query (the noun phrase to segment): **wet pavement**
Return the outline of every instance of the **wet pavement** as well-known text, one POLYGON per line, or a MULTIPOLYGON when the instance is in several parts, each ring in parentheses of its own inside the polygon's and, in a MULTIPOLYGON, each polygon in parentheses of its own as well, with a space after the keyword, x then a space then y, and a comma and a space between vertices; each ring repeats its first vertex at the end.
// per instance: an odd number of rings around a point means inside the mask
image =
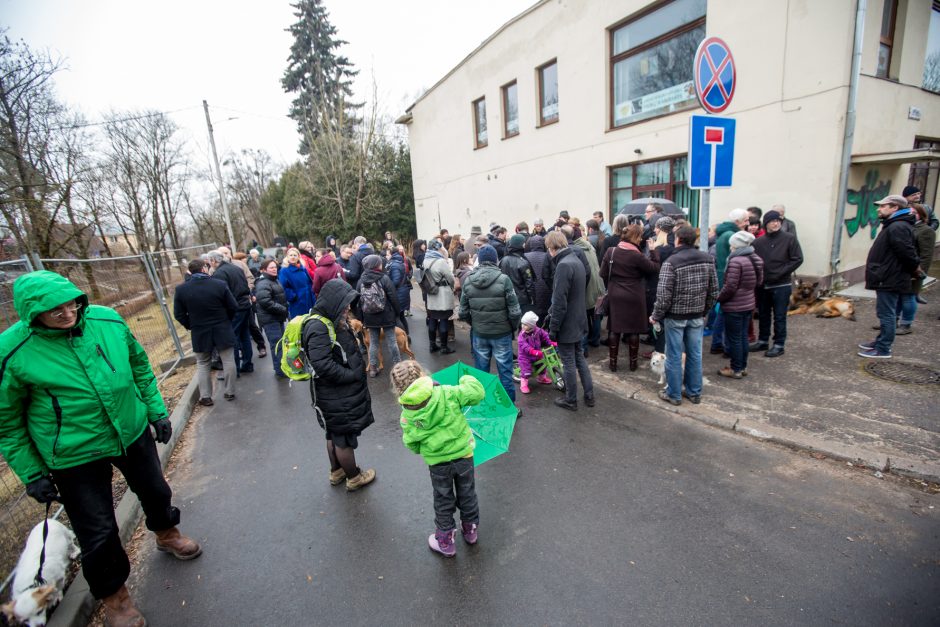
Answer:
MULTIPOLYGON (((516 426, 510 452, 476 469, 481 512, 480 543, 470 548, 458 540, 458 557, 447 561, 427 550, 427 535, 433 531, 432 497, 426 464, 401 444, 395 400, 384 377, 370 380, 376 423, 364 432, 357 455, 360 465, 378 470, 375 483, 355 494, 330 485, 323 433, 312 416, 307 385, 275 381, 267 358, 238 382, 238 400, 198 411, 181 442, 170 478, 183 518, 181 528, 201 541, 205 553, 193 562, 177 562, 144 543, 130 584, 151 625, 254 625, 629 624, 656 625, 935 624, 940 608, 940 500, 902 482, 725 432, 628 397, 629 385, 598 387, 596 408, 570 413, 553 406, 554 391, 541 385, 519 402, 525 413, 516 426)), ((411 318, 415 355, 431 371, 460 359, 471 364, 466 334, 460 330, 455 356, 429 355, 422 317, 411 318)))

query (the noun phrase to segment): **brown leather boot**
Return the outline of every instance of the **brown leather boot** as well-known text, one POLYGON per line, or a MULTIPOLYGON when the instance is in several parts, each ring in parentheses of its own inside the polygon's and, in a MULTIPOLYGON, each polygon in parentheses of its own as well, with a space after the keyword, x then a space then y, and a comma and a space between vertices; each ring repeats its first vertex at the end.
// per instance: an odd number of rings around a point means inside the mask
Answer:
POLYGON ((617 372, 617 365, 620 342, 620 334, 612 333, 608 333, 609 359, 609 368, 611 372, 617 372))
POLYGON ((638 366, 639 342, 639 334, 631 334, 629 337, 629 370, 633 371, 637 370, 638 366))
POLYGON ((134 604, 125 585, 122 585, 118 591, 102 600, 104 607, 104 616, 106 625, 113 627, 146 627, 147 621, 134 604))
POLYGON ((171 553, 176 558, 182 560, 189 560, 194 559, 202 553, 201 547, 192 539, 181 534, 176 526, 163 531, 155 532, 156 540, 156 547, 159 551, 171 553))

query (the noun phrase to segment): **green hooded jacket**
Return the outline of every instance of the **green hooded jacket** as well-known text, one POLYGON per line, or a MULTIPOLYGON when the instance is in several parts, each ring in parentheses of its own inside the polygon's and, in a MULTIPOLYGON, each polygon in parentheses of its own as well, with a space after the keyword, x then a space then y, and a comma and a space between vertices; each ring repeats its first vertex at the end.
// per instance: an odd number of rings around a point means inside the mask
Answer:
POLYGON ((109 308, 88 304, 88 298, 69 280, 53 272, 39 271, 20 276, 14 284, 14 304, 20 320, 0 335, 0 452, 20 479, 27 484, 57 469, 69 468, 105 457, 118 456, 143 433, 150 423, 166 417, 167 413, 146 353, 118 313, 109 308), (81 306, 75 326, 66 330, 47 328, 38 322, 37 315, 75 299, 81 306))
POLYGON ((586 238, 582 237, 572 242, 572 245, 581 249, 584 253, 590 268, 590 274, 585 293, 585 303, 588 309, 593 309, 598 298, 606 292, 604 284, 599 274, 599 265, 596 250, 586 238))
POLYGON ((464 407, 480 403, 484 397, 484 388, 477 379, 469 375, 463 375, 456 386, 438 385, 429 377, 422 377, 413 382, 402 394, 399 401, 403 408, 400 422, 403 432, 403 442, 413 452, 421 455, 429 466, 471 456, 475 446, 475 441, 463 412, 464 407))
POLYGON ((719 288, 723 287, 725 271, 726 271, 730 254, 730 239, 732 235, 740 230, 734 222, 726 221, 717 225, 716 230, 716 243, 715 247, 716 259, 716 268, 719 288))

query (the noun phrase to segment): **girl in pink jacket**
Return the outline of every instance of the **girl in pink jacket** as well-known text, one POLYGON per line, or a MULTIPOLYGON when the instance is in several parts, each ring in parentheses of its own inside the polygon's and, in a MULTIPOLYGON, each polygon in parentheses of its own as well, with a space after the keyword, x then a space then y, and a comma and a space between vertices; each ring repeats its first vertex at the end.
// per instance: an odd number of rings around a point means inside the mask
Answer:
MULTIPOLYGON (((532 375, 533 362, 540 360, 543 356, 541 348, 555 345, 550 339, 547 331, 537 326, 538 322, 538 315, 532 311, 524 313, 521 322, 522 329, 518 337, 518 361, 520 369, 520 388, 523 394, 530 393, 528 378, 532 375)), ((544 371, 536 380, 540 383, 549 385, 552 381, 544 371)))

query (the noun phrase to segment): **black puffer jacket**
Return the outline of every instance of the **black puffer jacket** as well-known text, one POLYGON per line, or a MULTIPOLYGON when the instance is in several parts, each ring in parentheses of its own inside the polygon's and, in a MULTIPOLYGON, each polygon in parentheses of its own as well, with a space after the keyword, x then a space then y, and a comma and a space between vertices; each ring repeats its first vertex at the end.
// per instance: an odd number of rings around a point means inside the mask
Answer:
POLYGON ((914 241, 913 227, 916 220, 909 210, 901 215, 895 214, 882 221, 882 228, 871 248, 866 261, 865 276, 866 289, 906 294, 913 293, 912 279, 917 275, 920 263, 914 241))
POLYGON ((288 304, 284 289, 276 277, 272 277, 262 273, 255 284, 256 309, 259 325, 263 326, 267 324, 285 322, 288 317, 288 304))
POLYGON ((308 358, 318 377, 314 380, 315 402, 323 413, 327 431, 336 434, 358 434, 374 421, 364 362, 357 342, 342 316, 346 307, 355 304, 359 296, 355 290, 341 279, 333 279, 326 283, 320 293, 313 311, 333 321, 338 347, 332 345, 327 327, 319 320, 311 319, 303 326, 302 341, 308 358))
POLYGON ((366 313, 359 311, 355 312, 366 328, 379 328, 395 326, 399 316, 400 309, 396 291, 389 277, 380 270, 369 269, 364 271, 356 289, 361 294, 363 288, 379 282, 385 293, 386 299, 385 309, 378 313, 366 313))
POLYGON ((507 254, 499 262, 499 269, 510 278, 517 296, 520 306, 531 306, 535 301, 534 274, 531 264, 523 254, 523 250, 521 246, 517 248, 507 246, 507 254))
POLYGON ((526 245, 529 251, 524 255, 530 263, 534 274, 534 291, 535 295, 533 309, 539 316, 541 321, 547 313, 551 300, 551 283, 545 280, 545 268, 550 265, 550 257, 545 248, 543 238, 537 235, 533 235, 528 239, 526 245))

